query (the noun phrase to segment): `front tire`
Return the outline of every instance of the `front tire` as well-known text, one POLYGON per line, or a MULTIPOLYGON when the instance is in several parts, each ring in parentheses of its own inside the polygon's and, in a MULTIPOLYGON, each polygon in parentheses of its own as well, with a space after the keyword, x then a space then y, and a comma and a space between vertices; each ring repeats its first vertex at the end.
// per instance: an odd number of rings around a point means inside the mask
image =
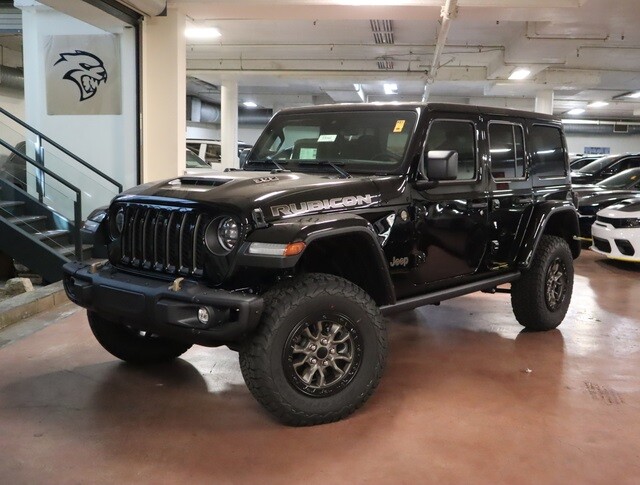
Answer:
POLYGON ((88 318, 90 327, 94 335, 103 348, 116 357, 129 363, 136 364, 152 364, 170 361, 180 356, 190 348, 191 344, 184 343, 153 335, 141 333, 130 327, 113 322, 92 311, 87 311, 88 318))
POLYGON ((375 390, 384 369, 387 349, 386 330, 377 306, 365 291, 343 278, 325 274, 306 274, 271 290, 264 295, 265 307, 261 323, 256 332, 240 351, 240 364, 244 379, 253 396, 282 423, 298 426, 314 425, 336 421, 348 416, 363 404, 375 390))
POLYGON ((513 311, 519 323, 528 329, 539 331, 554 329, 562 322, 567 312, 571 300, 574 278, 573 259, 569 246, 565 240, 557 236, 543 235, 539 243, 531 267, 522 274, 521 278, 514 282, 511 289, 511 300, 513 311))

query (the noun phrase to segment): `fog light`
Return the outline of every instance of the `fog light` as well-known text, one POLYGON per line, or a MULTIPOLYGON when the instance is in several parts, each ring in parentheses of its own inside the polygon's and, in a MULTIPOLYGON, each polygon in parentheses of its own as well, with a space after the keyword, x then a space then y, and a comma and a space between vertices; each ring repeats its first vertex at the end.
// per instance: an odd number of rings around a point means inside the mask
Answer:
POLYGON ((208 324, 210 318, 210 314, 208 309, 205 307, 200 307, 198 311, 198 320, 204 325, 208 324))

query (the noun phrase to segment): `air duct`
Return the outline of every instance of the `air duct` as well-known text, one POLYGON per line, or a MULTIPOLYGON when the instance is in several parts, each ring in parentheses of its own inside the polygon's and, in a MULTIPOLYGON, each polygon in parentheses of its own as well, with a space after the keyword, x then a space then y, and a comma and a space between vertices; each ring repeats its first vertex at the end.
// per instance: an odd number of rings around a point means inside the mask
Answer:
POLYGON ((0 65, 0 87, 4 87, 17 90, 24 91, 24 74, 22 70, 16 68, 0 65))
MULTIPOLYGON (((221 116, 221 110, 219 105, 206 102, 194 96, 187 96, 187 120, 195 122, 215 124, 220 124, 221 116)), ((272 116, 272 110, 268 109, 245 109, 239 108, 238 115, 238 123, 242 125, 250 125, 248 124, 262 125, 266 124, 272 116)))

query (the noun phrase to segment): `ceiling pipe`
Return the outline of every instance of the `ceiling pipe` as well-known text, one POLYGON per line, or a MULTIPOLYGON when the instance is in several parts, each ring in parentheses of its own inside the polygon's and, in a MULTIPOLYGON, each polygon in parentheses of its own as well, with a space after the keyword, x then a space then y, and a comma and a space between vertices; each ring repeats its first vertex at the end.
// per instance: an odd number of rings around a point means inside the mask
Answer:
POLYGON ((451 23, 457 14, 457 0, 446 0, 444 6, 442 7, 440 20, 441 26, 438 36, 430 69, 427 74, 426 82, 423 97, 423 102, 427 101, 429 94, 428 86, 434 82, 436 77, 441 55, 446 43, 451 23))

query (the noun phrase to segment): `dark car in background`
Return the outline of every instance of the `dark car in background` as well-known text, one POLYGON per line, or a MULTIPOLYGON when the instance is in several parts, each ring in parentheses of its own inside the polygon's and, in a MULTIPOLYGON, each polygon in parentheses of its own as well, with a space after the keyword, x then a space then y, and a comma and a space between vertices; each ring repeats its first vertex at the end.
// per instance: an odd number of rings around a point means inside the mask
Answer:
POLYGON ((602 157, 598 156, 581 156, 570 160, 570 166, 571 170, 577 170, 594 161, 602 157))
POLYGON ((621 154, 616 155, 612 155, 600 158, 592 162, 577 170, 571 172, 571 178, 572 184, 593 184, 631 168, 640 168, 640 154, 621 154))
POLYGON ((587 238, 591 237, 591 226, 595 221, 597 212, 613 204, 629 198, 640 197, 640 168, 633 168, 626 170, 593 185, 575 186, 573 190, 577 198, 581 236, 587 238))

